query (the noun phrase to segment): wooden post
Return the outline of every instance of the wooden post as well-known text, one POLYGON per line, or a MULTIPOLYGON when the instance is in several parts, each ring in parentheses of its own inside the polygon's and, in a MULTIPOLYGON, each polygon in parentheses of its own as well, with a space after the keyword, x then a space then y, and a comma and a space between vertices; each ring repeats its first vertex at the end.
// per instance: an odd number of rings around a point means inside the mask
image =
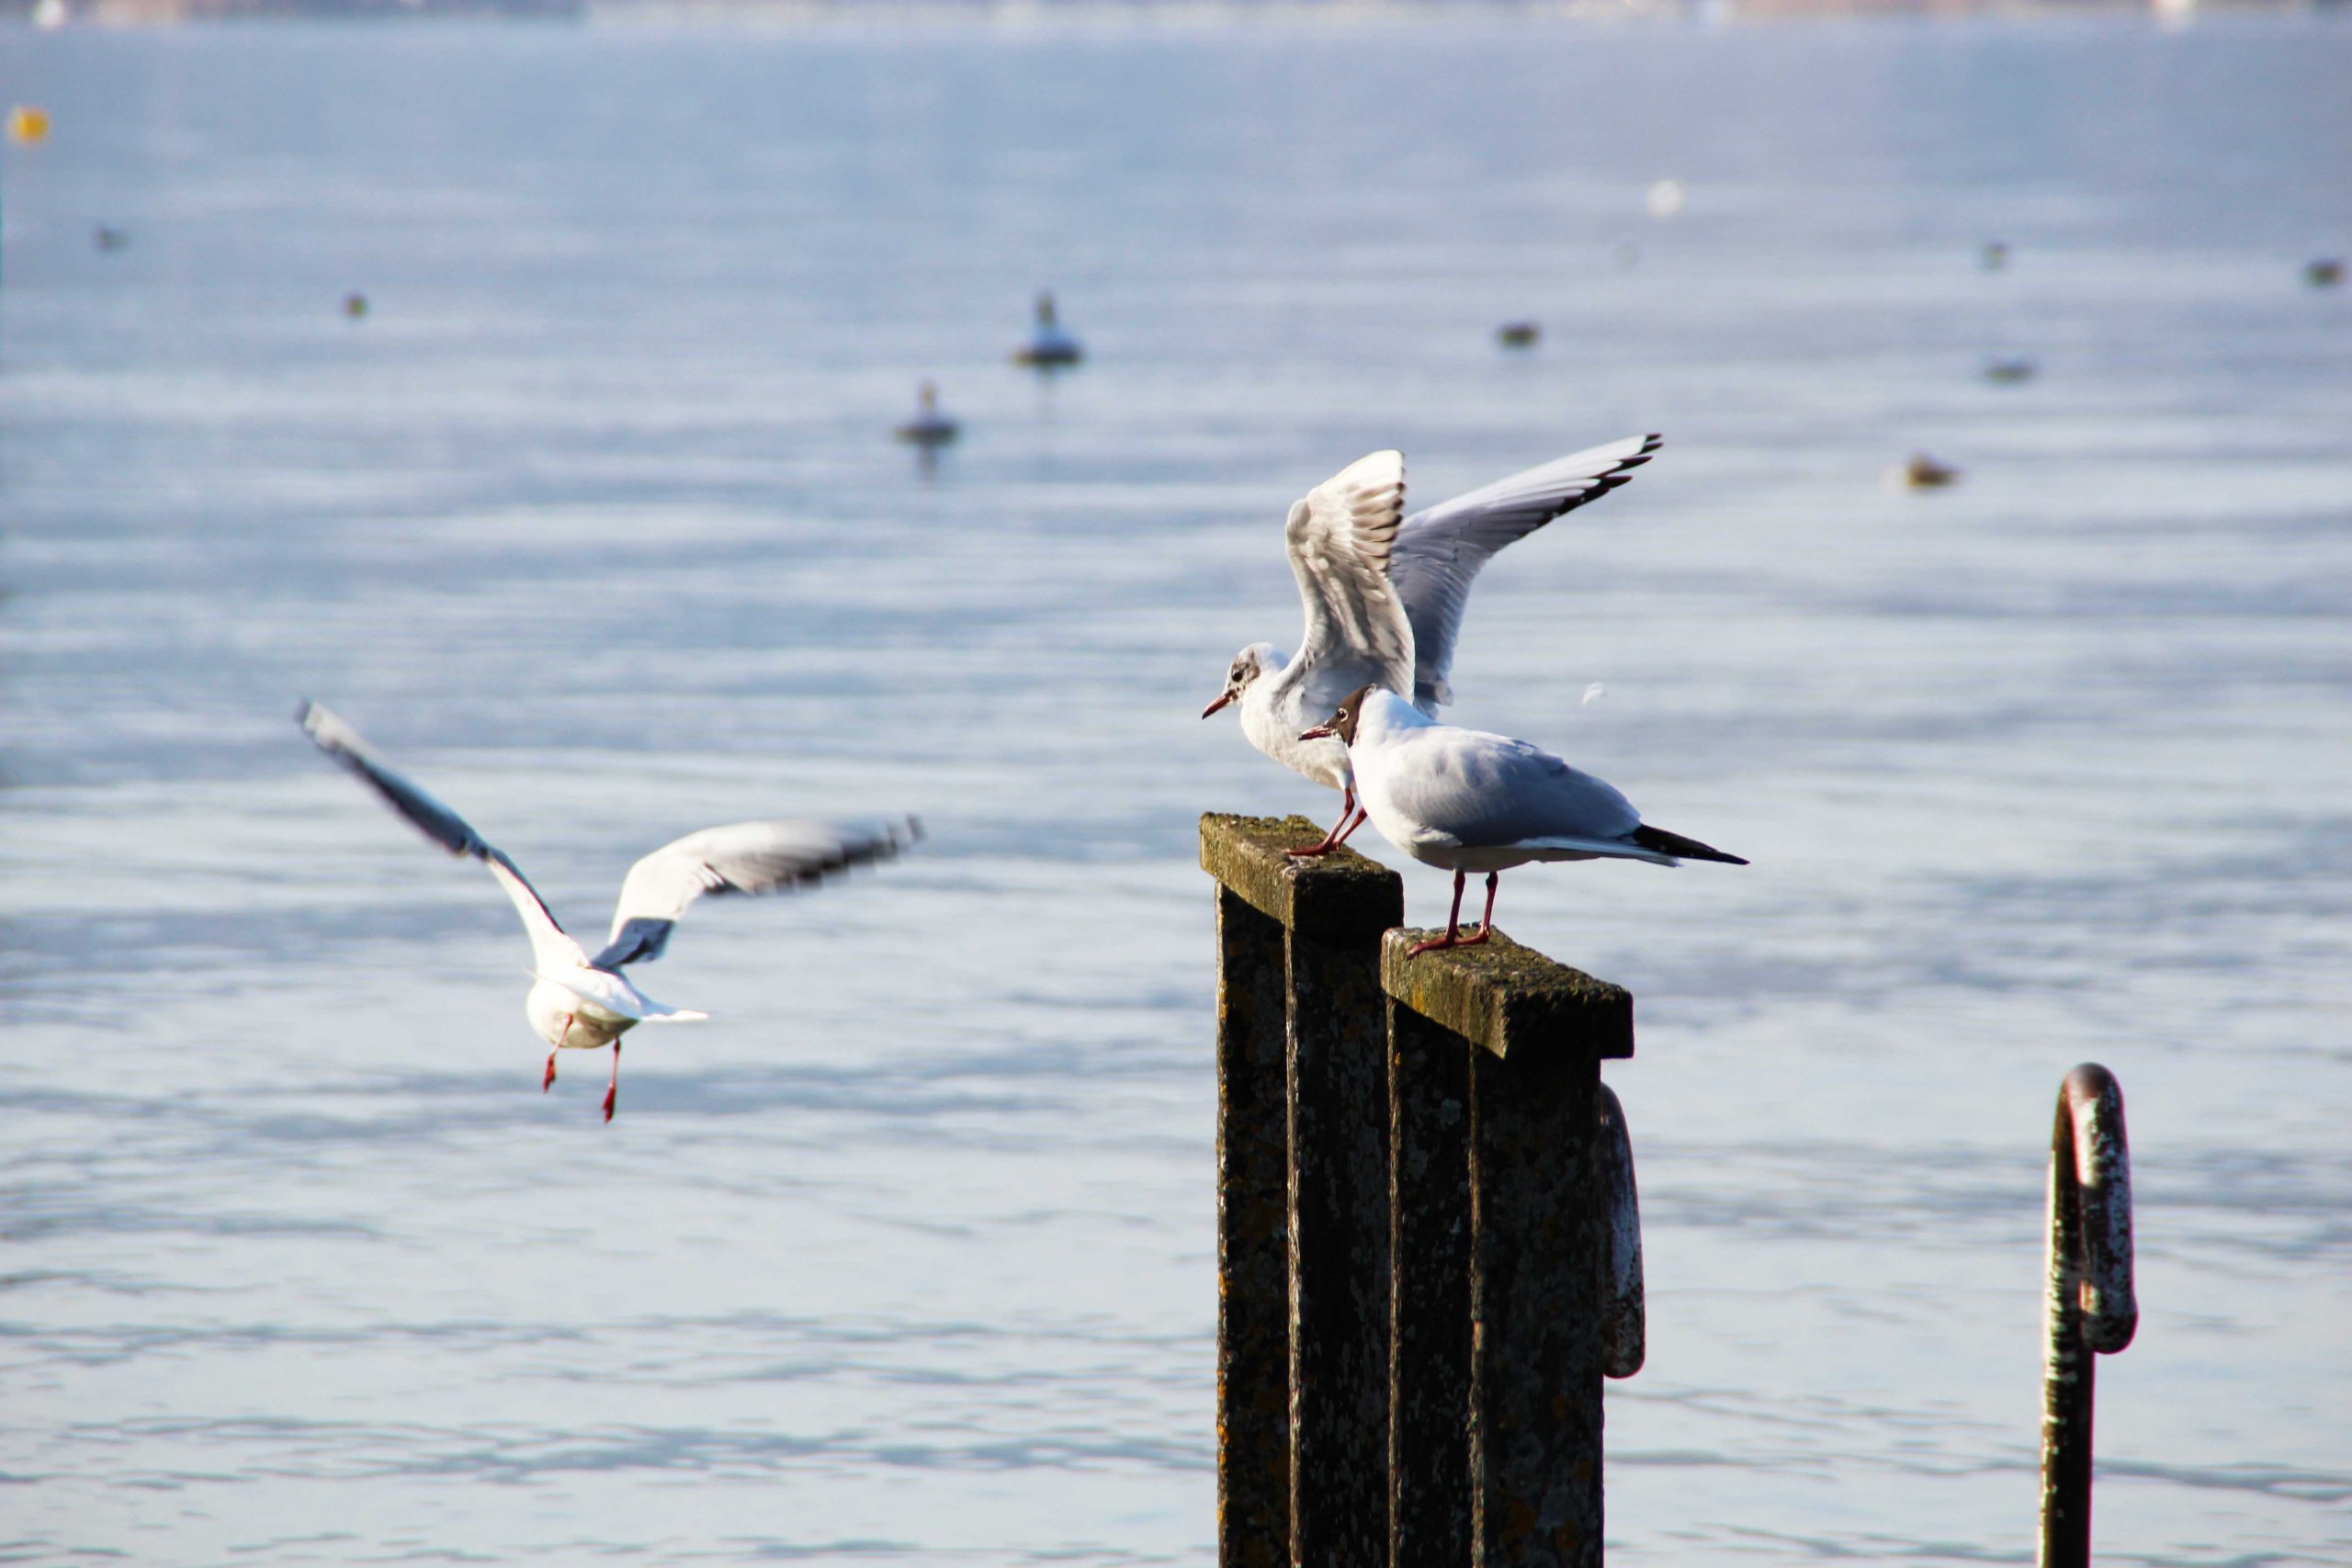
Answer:
POLYGON ((1220 973, 1222 1278, 1220 1426, 1221 1561, 1228 1564, 1266 1562, 1273 1484, 1287 1486, 1287 1556, 1295 1568, 1384 1568, 1387 1561, 1387 1093, 1378 960, 1381 933, 1402 921, 1401 879, 1350 851, 1298 862, 1283 852, 1320 837, 1306 818, 1262 819, 1210 814, 1202 820, 1202 865, 1220 881, 1220 962, 1241 961, 1220 973), (1259 1111, 1270 1097, 1284 1107, 1283 1228, 1287 1319, 1287 1450, 1282 1464, 1270 1463, 1263 1384, 1238 1385, 1242 1367, 1261 1377, 1268 1347, 1262 1298, 1236 1299, 1263 1287, 1266 1230, 1263 1215, 1268 1123, 1259 1111), (1283 933, 1283 1032, 1279 1085, 1271 1077, 1264 984, 1265 929, 1240 918, 1246 911, 1271 920, 1283 933))
MULTIPOLYGON (((1466 1562, 1479 1568, 1599 1564, 1601 1559, 1602 1372, 1639 1365, 1638 1332, 1625 1349, 1627 1245, 1618 1218, 1631 1202, 1630 1164, 1620 1185, 1611 1171, 1617 1133, 1608 1126, 1599 1063, 1633 1055, 1632 999, 1628 992, 1550 961, 1498 934, 1488 945, 1408 956, 1420 932, 1390 931, 1380 954, 1392 1025, 1392 1115, 1399 1188, 1441 1211, 1400 1213, 1393 1302, 1396 1314, 1393 1407, 1412 1451, 1392 1474, 1390 1558, 1396 1568, 1466 1562), (1437 1316, 1467 1296, 1467 1348, 1434 1326, 1437 1316), (1466 1521, 1440 1498, 1457 1466, 1467 1477, 1466 1521), (1436 1433, 1457 1409, 1466 1430, 1459 1457, 1436 1433), (1467 1204, 1466 1242, 1446 1246, 1455 1225, 1442 1206, 1467 1204), (1449 1034, 1464 1066, 1457 1080, 1439 1067, 1449 1034), (1456 1133, 1445 1089, 1458 1080, 1466 1114, 1456 1133), (1407 1163, 1422 1151, 1447 1168, 1435 1174, 1407 1163)), ((1638 1322, 1639 1268, 1631 1262, 1632 1311, 1638 1322)))

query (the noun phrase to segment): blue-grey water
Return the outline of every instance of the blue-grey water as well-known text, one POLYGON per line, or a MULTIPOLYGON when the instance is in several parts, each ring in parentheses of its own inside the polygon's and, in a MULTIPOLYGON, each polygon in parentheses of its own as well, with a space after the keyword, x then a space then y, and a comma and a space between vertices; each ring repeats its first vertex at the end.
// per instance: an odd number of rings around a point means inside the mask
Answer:
MULTIPOLYGON (((1209 1563, 1214 1525, 1210 888, 1193 860, 1199 811, 1333 808, 1199 711, 1240 643, 1296 635, 1278 527, 1290 499, 1367 449, 1402 446, 1422 500, 1591 442, 1655 428, 1668 446, 1630 487, 1510 551, 1481 581, 1455 674, 1459 719, 1541 739, 1624 787, 1654 820, 1752 857, 1752 868, 1537 867, 1505 879, 1505 928, 1638 994, 1640 1055, 1612 1067, 1638 1154, 1649 1280, 1649 1365, 1610 1393, 1610 1543, 1626 1563, 2030 1562, 2034 1520, 2042 1159, 2060 1075, 2097 1058, 2125 1084, 2140 1206, 2140 1338, 2100 1370, 2098 1542, 2112 1562, 2221 1566, 2352 1562, 2352 290, 2305 288, 2303 262, 2352 249, 2352 25, 2325 17, 2026 23, 695 31, 369 27, 0 33, 0 100, 46 106, 52 136, 0 153, 0 1558, 15 1562, 1209 1563), (714 1021, 633 1037, 613 1126, 597 1124, 603 1058, 575 1055, 550 1095, 520 1009, 526 949, 491 879, 434 852, 310 750, 288 718, 298 693, 332 701, 533 872, 560 914, 591 930, 631 857, 691 827, 769 813, 922 812, 920 854, 811 897, 698 908, 647 988, 714 1021), (1054 287, 1092 360, 1048 385, 1006 365, 1036 288, 1054 287), (929 475, 887 436, 927 375, 967 431, 929 475), (1917 449, 1965 470, 1952 491, 1902 494, 1883 475, 1917 449), (1491 332, 1523 316, 1546 336, 1510 356, 1491 332), (2039 360, 2023 386, 1983 379, 1996 355, 2039 360)), ((1411 916, 1442 919, 1445 878, 1408 867, 1411 916)))

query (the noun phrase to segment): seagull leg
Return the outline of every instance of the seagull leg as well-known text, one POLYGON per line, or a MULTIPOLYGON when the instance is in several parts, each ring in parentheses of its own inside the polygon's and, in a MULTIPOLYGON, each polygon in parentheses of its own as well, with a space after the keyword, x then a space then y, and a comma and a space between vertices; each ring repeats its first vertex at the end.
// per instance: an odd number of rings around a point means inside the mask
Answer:
POLYGON ((1351 824, 1359 810, 1351 781, 1343 787, 1343 808, 1340 818, 1320 842, 1311 846, 1285 850, 1285 854, 1296 858, 1310 858, 1327 853, 1340 846, 1352 828, 1351 824))
POLYGON ((1408 958, 1428 951, 1445 949, 1464 944, 1459 931, 1459 912, 1465 882, 1465 874, 1457 868, 1454 877, 1453 894, 1447 930, 1442 937, 1416 944, 1408 953, 1408 958))
POLYGON ((557 1049, 551 1048, 546 1066, 542 1086, 543 1093, 549 1091, 557 1075, 557 1049))
POLYGON ((604 1120, 608 1124, 613 1118, 616 1098, 617 1085, 617 1073, 620 1057, 620 1041, 616 1038, 613 1048, 613 1057, 607 1091, 603 1102, 604 1120))
POLYGON ((1353 820, 1340 832, 1338 842, 1343 844, 1368 818, 1368 812, 1359 804, 1355 808, 1353 820))
POLYGON ((1475 936, 1463 938, 1457 945, 1475 945, 1487 943, 1492 934, 1492 916, 1496 894, 1498 885, 1498 872, 1489 872, 1487 880, 1487 894, 1484 918, 1475 936))

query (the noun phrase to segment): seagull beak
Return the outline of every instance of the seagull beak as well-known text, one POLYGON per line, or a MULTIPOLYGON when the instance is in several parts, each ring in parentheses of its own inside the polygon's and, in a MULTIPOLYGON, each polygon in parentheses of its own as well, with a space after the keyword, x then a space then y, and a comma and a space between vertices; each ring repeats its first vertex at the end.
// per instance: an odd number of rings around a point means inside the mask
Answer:
POLYGON ((1301 732, 1299 739, 1303 740, 1315 739, 1336 738, 1336 731, 1329 726, 1317 726, 1301 732))
POLYGON ((1229 689, 1224 692, 1203 710, 1201 716, 1204 719, 1219 711, 1234 700, 1234 693, 1229 689))

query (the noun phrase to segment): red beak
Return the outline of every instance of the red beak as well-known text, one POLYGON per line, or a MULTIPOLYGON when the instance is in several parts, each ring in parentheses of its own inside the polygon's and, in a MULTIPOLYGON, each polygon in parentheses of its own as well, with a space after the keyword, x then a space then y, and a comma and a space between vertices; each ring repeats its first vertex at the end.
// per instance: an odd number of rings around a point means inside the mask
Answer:
POLYGON ((1304 739, 1329 738, 1336 738, 1336 731, 1328 726, 1317 726, 1301 732, 1299 739, 1304 739))
POLYGON ((1201 716, 1204 719, 1217 712, 1234 700, 1234 695, 1229 690, 1222 694, 1204 709, 1201 716))

